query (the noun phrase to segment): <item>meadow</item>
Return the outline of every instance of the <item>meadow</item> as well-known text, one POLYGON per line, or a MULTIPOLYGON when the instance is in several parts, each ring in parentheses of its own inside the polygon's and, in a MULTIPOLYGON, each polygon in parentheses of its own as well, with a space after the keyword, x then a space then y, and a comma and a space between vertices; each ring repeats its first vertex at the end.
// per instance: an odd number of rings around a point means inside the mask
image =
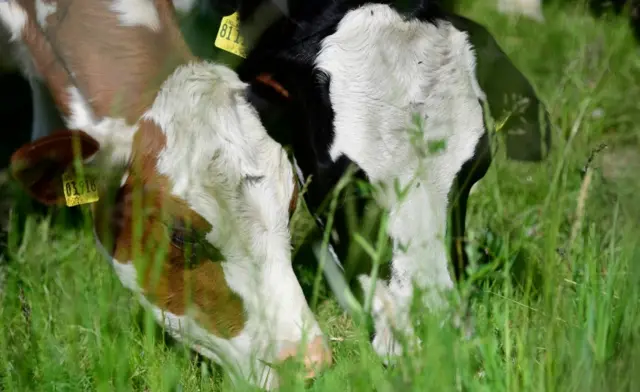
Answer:
MULTIPOLYGON (((470 199, 468 233, 472 246, 468 250, 473 260, 482 260, 469 284, 461 286, 456 301, 469 299, 474 333, 469 336, 438 315, 424 312, 414 314, 424 349, 403 355, 393 367, 385 368, 372 351, 366 334, 323 289, 315 311, 334 351, 334 365, 308 385, 296 368, 284 369, 282 391, 562 391, 640 391, 640 230, 640 207, 635 196, 640 189, 637 173, 640 169, 640 48, 632 38, 626 17, 609 17, 596 20, 580 6, 551 4, 545 9, 546 24, 502 16, 493 9, 494 1, 466 1, 462 13, 486 25, 515 64, 528 77, 549 109, 554 130, 552 154, 542 163, 521 163, 507 160, 499 151, 485 179, 470 199)), ((12 222, 0 262, 3 271, 0 316, 0 391, 234 391, 254 389, 233 385, 220 368, 194 356, 188 349, 164 337, 158 326, 124 287, 95 248, 95 240, 87 224, 70 224, 63 214, 25 216, 27 221, 12 222)), ((298 238, 307 230, 309 218, 301 207, 291 229, 298 238)), ((301 271, 306 292, 316 271, 301 271)))

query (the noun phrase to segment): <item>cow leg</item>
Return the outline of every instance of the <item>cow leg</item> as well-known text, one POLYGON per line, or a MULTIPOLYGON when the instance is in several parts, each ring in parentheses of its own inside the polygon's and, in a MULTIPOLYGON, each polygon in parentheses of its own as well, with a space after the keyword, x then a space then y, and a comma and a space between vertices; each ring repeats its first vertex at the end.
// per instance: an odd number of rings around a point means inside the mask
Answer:
MULTIPOLYGON (((429 184, 423 183, 409 194, 406 199, 390 210, 388 225, 388 232, 393 240, 393 253, 391 275, 388 284, 381 280, 376 281, 373 293, 371 310, 376 332, 372 344, 374 349, 385 362, 401 354, 404 350, 398 338, 405 339, 408 348, 418 343, 413 331, 410 310, 414 301, 423 304, 431 311, 438 311, 443 309, 446 303, 442 294, 454 287, 448 268, 447 248, 445 239, 447 218, 447 191, 452 184, 445 187, 445 183, 429 184), (411 232, 421 234, 410 237, 411 232)), ((373 281, 369 276, 360 276, 359 279, 365 293, 371 293, 373 281)))

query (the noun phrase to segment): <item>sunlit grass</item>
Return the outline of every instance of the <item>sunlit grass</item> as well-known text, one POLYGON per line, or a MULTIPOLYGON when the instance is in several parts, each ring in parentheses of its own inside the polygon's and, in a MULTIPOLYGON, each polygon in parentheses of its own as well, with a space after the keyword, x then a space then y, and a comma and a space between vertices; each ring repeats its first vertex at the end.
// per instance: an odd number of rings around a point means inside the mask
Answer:
MULTIPOLYGON (((546 25, 506 18, 491 10, 492 1, 469 1, 464 13, 487 26, 516 65, 528 76, 548 106, 555 129, 553 155, 541 164, 514 163, 498 156, 477 193, 471 196, 469 231, 474 247, 468 251, 476 258, 485 257, 491 266, 473 294, 474 335, 469 338, 434 314, 415 314, 424 350, 403 356, 393 368, 385 369, 370 347, 363 331, 322 291, 315 311, 334 351, 335 365, 306 388, 319 391, 551 391, 640 391, 640 266, 637 242, 640 211, 635 200, 640 184, 635 173, 624 169, 639 167, 638 125, 640 121, 640 51, 631 38, 625 18, 596 21, 580 8, 546 9, 546 25), (584 173, 590 154, 603 143, 608 147, 598 153, 584 173)), ((98 253, 91 231, 57 221, 39 221, 32 217, 12 231, 2 260, 6 273, 0 319, 0 389, 11 391, 135 390, 140 391, 237 391, 220 369, 198 360, 187 349, 164 338, 156 324, 122 286, 109 265, 98 253)), ((283 391, 305 389, 297 372, 285 372, 283 391)), ((306 291, 312 298, 316 270, 298 268, 306 291)), ((298 216, 294 229, 308 227, 308 217, 298 216)))

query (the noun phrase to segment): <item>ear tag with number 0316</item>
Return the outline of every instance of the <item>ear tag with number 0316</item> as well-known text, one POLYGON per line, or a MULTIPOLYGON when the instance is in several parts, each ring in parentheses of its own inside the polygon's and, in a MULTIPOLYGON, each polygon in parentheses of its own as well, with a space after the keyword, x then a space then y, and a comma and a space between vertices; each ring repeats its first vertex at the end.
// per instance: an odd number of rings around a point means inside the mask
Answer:
POLYGON ((238 16, 237 11, 236 13, 222 18, 219 30, 215 42, 215 46, 221 49, 234 54, 243 58, 246 58, 246 52, 243 38, 240 34, 238 16))
POLYGON ((83 204, 93 203, 99 200, 98 190, 95 178, 86 174, 86 172, 84 178, 74 175, 71 171, 67 171, 62 175, 63 189, 67 206, 71 207, 83 204))

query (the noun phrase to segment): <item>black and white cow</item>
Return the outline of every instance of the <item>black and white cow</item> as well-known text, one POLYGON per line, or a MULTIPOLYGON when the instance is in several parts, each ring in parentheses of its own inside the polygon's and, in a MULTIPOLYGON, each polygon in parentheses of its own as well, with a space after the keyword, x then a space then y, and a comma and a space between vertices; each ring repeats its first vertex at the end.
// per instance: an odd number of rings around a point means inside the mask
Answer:
MULTIPOLYGON (((540 143, 539 103, 529 83, 510 63, 486 30, 469 20, 445 13, 435 1, 408 1, 403 9, 388 2, 338 1, 316 0, 277 2, 275 6, 258 1, 221 3, 227 10, 240 9, 241 18, 248 28, 258 25, 265 28, 262 16, 275 10, 283 13, 258 38, 247 59, 237 70, 242 79, 249 83, 248 98, 257 109, 271 136, 282 144, 292 144, 302 180, 313 177, 306 199, 313 212, 325 223, 320 206, 350 164, 358 167, 358 176, 372 183, 386 185, 386 189, 376 193, 374 204, 356 194, 355 216, 361 217, 369 210, 383 209, 391 211, 387 233, 392 242, 391 269, 376 286, 373 309, 376 326, 375 349, 382 356, 400 352, 391 333, 393 323, 401 325, 410 333, 410 323, 405 321, 413 296, 412 283, 423 289, 449 289, 454 285, 449 273, 445 238, 448 205, 452 207, 453 255, 456 277, 464 276, 466 258, 460 247, 464 233, 466 202, 471 186, 483 177, 490 164, 489 138, 484 125, 481 102, 489 101, 493 115, 507 109, 504 98, 514 91, 530 99, 527 109, 505 121, 504 128, 514 130, 506 144, 523 144, 522 135, 534 136, 516 155, 518 159, 535 160, 543 156, 546 143, 540 143), (412 120, 427 124, 417 139, 406 132, 412 120), (411 183, 403 200, 394 192, 397 182, 403 187, 411 183), (445 143, 445 149, 422 156, 428 146, 445 143), (392 304, 389 311, 382 309, 385 303, 392 304)), ((353 239, 348 209, 344 203, 336 213, 335 235, 332 244, 340 260, 345 260, 360 247, 353 239)), ((372 278, 356 269, 346 274, 356 276, 365 290, 372 286, 372 278)), ((443 302, 437 290, 424 300, 428 305, 437 306, 443 302)), ((193 7, 194 2, 186 1, 184 7, 193 7)))
MULTIPOLYGON (((421 300, 434 309, 443 304, 441 293, 454 287, 448 268, 447 231, 448 207, 452 207, 452 248, 455 274, 459 278, 464 277, 467 260, 462 248, 467 200, 471 187, 484 176, 491 162, 489 139, 483 116, 483 102, 488 102, 494 115, 507 111, 505 99, 515 92, 528 100, 526 108, 507 120, 504 127, 522 144, 524 134, 531 139, 515 156, 523 160, 540 160, 549 144, 549 138, 540 136, 548 126, 546 113, 529 82, 512 64, 483 27, 467 19, 447 13, 433 0, 404 1, 401 6, 390 1, 328 0, 291 0, 287 2, 213 0, 214 7, 239 11, 241 28, 251 31, 266 10, 280 9, 281 17, 252 42, 247 58, 236 70, 242 79, 250 84, 249 99, 257 108, 270 135, 280 143, 292 145, 301 182, 312 178, 304 200, 323 225, 328 221, 322 206, 350 165, 357 167, 357 177, 379 186, 373 194, 373 203, 356 190, 342 198, 336 213, 331 244, 338 259, 344 261, 362 250, 353 236, 354 231, 367 232, 367 222, 354 229, 352 216, 359 220, 383 210, 390 212, 386 231, 392 249, 389 253, 391 268, 376 281, 372 309, 375 327, 374 348, 382 358, 402 352, 392 333, 395 324, 412 337, 411 323, 407 320, 409 306, 414 299, 414 284, 428 293, 421 300), (404 187, 403 198, 395 191, 404 187)), ((350 266, 344 266, 349 279, 354 278, 367 293, 375 282, 370 275, 350 266)))

